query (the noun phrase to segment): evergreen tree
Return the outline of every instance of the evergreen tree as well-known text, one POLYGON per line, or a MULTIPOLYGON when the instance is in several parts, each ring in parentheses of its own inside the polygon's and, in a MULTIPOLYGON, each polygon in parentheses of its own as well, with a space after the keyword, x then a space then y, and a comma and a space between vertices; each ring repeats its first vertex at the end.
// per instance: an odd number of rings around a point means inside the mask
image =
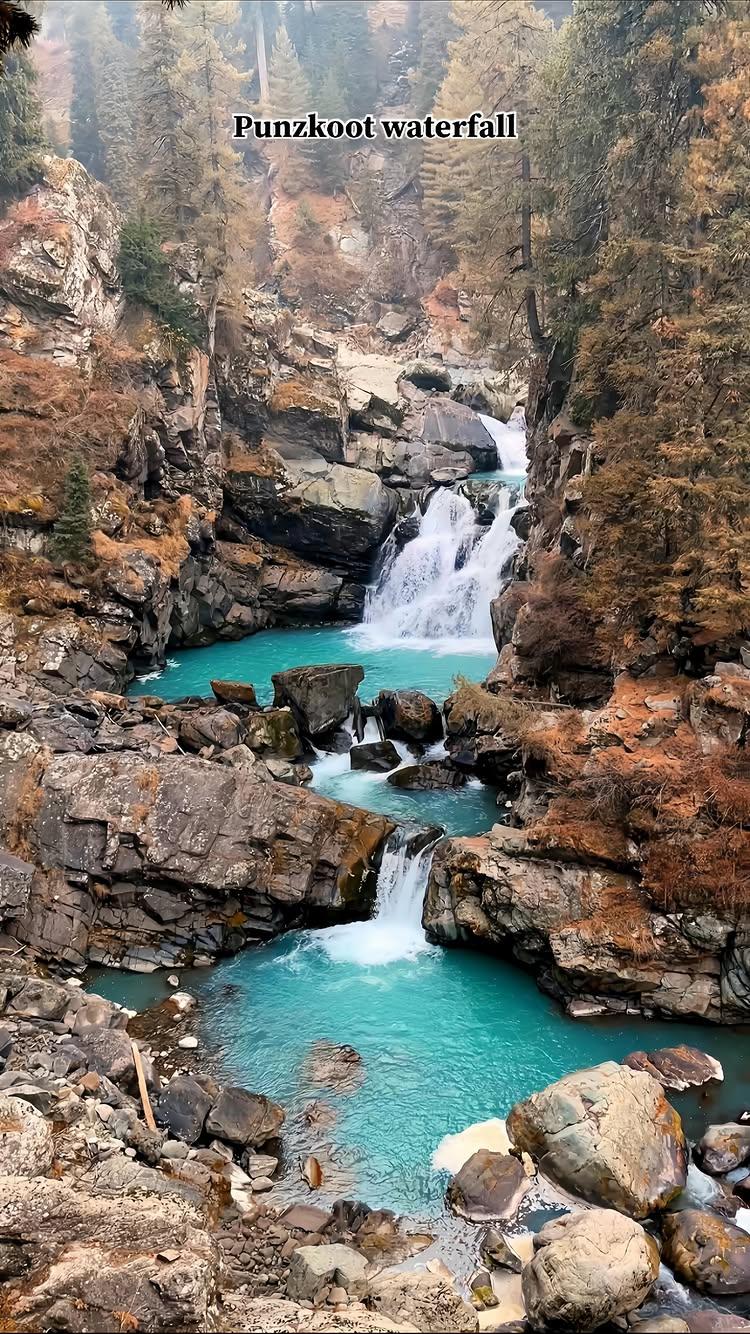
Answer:
POLYGON ((69 26, 69 36, 73 84, 70 111, 71 154, 99 179, 104 179, 104 150, 101 138, 96 94, 98 57, 95 47, 96 33, 104 6, 97 2, 88 1, 74 6, 69 26))
POLYGON ((118 267, 126 297, 144 304, 153 310, 159 321, 180 338, 194 344, 199 343, 203 333, 199 313, 194 304, 176 288, 165 256, 161 248, 161 238, 155 223, 143 218, 127 220, 121 231, 118 267))
POLYGON ((230 36, 240 11, 234 0, 193 0, 182 21, 186 42, 178 63, 179 88, 183 98, 183 118, 180 130, 194 151, 194 177, 189 195, 194 216, 189 233, 199 249, 206 298, 209 352, 213 353, 219 304, 231 299, 236 308, 241 302, 241 291, 250 269, 249 255, 259 228, 258 211, 250 197, 240 158, 228 136, 231 112, 241 101, 245 77, 233 62, 242 51, 230 36))
POLYGON ((90 551, 92 494, 89 470, 84 458, 76 453, 71 460, 65 479, 63 502, 59 517, 54 526, 52 547, 55 558, 61 562, 84 563, 88 560, 90 551))
POLYGON ((432 108, 438 90, 445 76, 449 53, 449 44, 459 36, 459 30, 452 13, 452 5, 444 0, 421 0, 419 7, 418 37, 419 53, 417 67, 414 73, 412 98, 414 114, 421 117, 426 115, 432 108))
POLYGON ((109 185, 116 200, 124 209, 131 208, 136 191, 137 170, 135 153, 132 86, 133 82, 132 54, 129 48, 115 37, 107 10, 102 7, 97 14, 93 30, 96 58, 94 96, 101 153, 103 179, 109 185))
MULTIPOLYGON (((342 138, 338 140, 321 140, 311 145, 311 159, 314 169, 315 181, 325 190, 331 191, 341 186, 348 176, 348 161, 352 145, 342 138)), ((346 103, 346 91, 332 66, 325 76, 315 100, 315 107, 321 117, 348 119, 349 109, 346 103)))
POLYGON ((46 146, 42 126, 42 108, 36 93, 37 75, 29 59, 22 54, 11 54, 6 57, 0 84, 0 204, 25 192, 37 176, 40 157, 46 146))
MULTIPOLYGON (((301 117, 312 108, 312 94, 310 84, 301 66, 285 28, 278 29, 270 66, 270 98, 269 115, 273 118, 301 117)), ((311 183, 313 176, 311 169, 316 147, 311 141, 295 140, 277 140, 269 148, 269 153, 277 169, 277 178, 282 187, 292 195, 311 183)))
POLYGON ((0 0, 0 69, 2 69, 4 55, 15 47, 17 50, 28 47, 39 28, 36 18, 27 11, 26 7, 14 0, 0 0))
POLYGON ((184 134, 182 122, 185 109, 192 104, 194 90, 186 87, 178 64, 186 36, 176 15, 165 6, 146 1, 139 5, 138 16, 140 28, 137 69, 137 138, 141 202, 147 215, 157 220, 166 233, 184 239, 194 214, 192 195, 193 185, 200 171, 196 145, 184 134))
POLYGON ((374 53, 368 21, 368 0, 326 0, 326 4, 314 10, 307 66, 313 88, 316 94, 322 87, 328 73, 333 70, 344 96, 343 100, 348 116, 361 116, 373 110, 377 90, 374 53))
POLYGON ((243 0, 237 31, 248 55, 248 64, 250 64, 250 56, 254 55, 257 72, 260 104, 262 107, 267 106, 269 98, 268 65, 268 54, 272 48, 277 28, 280 20, 279 7, 275 0, 243 0))

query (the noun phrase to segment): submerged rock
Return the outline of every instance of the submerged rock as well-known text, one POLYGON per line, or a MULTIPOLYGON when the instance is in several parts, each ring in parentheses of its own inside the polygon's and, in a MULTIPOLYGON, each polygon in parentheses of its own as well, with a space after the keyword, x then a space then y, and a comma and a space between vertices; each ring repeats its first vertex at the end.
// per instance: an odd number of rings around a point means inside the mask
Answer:
POLYGON ((311 738, 330 732, 343 723, 352 714, 358 686, 364 678, 364 670, 359 664, 323 664, 293 668, 273 675, 274 703, 278 706, 290 706, 303 733, 311 738))
POLYGON ((660 1085, 650 1076, 609 1061, 598 1066, 563 1077, 545 1090, 514 1106, 506 1122, 512 1144, 538 1158, 539 1170, 567 1190, 592 1203, 616 1208, 636 1218, 643 1218, 668 1204, 684 1186, 687 1178, 687 1148, 679 1115, 669 1104, 660 1085))
POLYGON ((380 691, 375 702, 375 709, 382 722, 385 735, 392 738, 425 743, 441 739, 443 732, 440 712, 436 704, 425 694, 417 690, 380 691))
POLYGON ((480 1148, 465 1162, 448 1187, 447 1199, 452 1211, 474 1222, 513 1218, 530 1186, 530 1181, 519 1159, 511 1155, 480 1148))
POLYGON ((366 1078, 362 1056, 352 1046, 335 1044, 324 1040, 319 1040, 312 1044, 304 1069, 305 1078, 312 1084, 329 1088, 339 1092, 350 1092, 356 1090, 366 1078))
POLYGON ((588 1334, 618 1316, 626 1315, 642 1304, 659 1273, 659 1253, 656 1244, 638 1223, 613 1210, 595 1210, 568 1215, 546 1224, 534 1239, 535 1255, 523 1271, 522 1288, 530 1327, 541 1334, 564 1330, 588 1334))
POLYGON ((714 1214, 695 1209, 690 1209, 665 1216, 662 1223, 663 1257, 678 1278, 705 1293, 720 1295, 744 1294, 750 1292, 750 1235, 731 1222, 714 1214))

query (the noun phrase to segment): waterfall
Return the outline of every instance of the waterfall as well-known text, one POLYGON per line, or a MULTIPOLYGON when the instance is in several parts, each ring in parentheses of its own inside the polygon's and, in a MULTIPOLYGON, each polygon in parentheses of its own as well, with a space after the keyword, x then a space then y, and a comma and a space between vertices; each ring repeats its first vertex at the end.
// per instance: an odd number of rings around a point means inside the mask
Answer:
POLYGON ((527 468, 526 447, 526 424, 524 410, 516 407, 507 424, 493 417, 481 413, 477 413, 483 424, 495 442, 497 452, 499 469, 512 474, 524 474, 527 468))
POLYGON ((378 878, 376 908, 372 918, 364 922, 356 922, 315 931, 310 935, 315 944, 324 949, 333 961, 350 963, 360 966, 389 964, 399 960, 411 959, 430 948, 421 925, 424 897, 428 882, 434 843, 413 853, 411 846, 415 832, 400 825, 390 836, 384 850, 378 878))
POLYGON ((444 488, 436 492, 420 522, 418 535, 406 544, 384 571, 377 589, 371 592, 365 611, 364 633, 374 648, 407 641, 414 647, 485 652, 494 649, 489 604, 501 589, 503 573, 519 542, 510 524, 512 513, 508 488, 501 488, 496 496, 497 515, 489 528, 477 525, 474 511, 467 497, 444 488))

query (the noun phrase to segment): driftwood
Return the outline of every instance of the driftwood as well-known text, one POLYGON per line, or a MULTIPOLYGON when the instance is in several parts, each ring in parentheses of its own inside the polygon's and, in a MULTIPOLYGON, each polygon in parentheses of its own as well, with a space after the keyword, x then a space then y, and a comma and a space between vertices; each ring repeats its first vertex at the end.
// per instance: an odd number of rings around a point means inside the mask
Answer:
POLYGON ((148 1129, 155 1132, 157 1129, 148 1093, 140 1051, 135 1041, 131 1039, 132 1052, 145 1119, 148 1129))

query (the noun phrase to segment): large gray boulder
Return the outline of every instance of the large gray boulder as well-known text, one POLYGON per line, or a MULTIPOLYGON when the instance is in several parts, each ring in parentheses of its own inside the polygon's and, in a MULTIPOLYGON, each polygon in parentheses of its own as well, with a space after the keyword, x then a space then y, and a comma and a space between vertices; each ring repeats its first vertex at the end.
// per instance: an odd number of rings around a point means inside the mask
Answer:
POLYGON ((680 1117, 667 1101, 661 1085, 648 1074, 637 1072, 611 1061, 592 1068, 569 1075, 513 1107, 506 1123, 512 1144, 538 1158, 540 1170, 568 1191, 592 1203, 615 1208, 636 1218, 643 1218, 668 1204, 686 1184, 687 1150, 680 1117))
POLYGON ((253 1093, 238 1087, 226 1086, 211 1107, 206 1118, 205 1127, 208 1134, 236 1145, 258 1147, 278 1136, 284 1121, 284 1110, 264 1095, 253 1093))
POLYGON ((428 401, 425 410, 422 437, 429 444, 441 444, 452 450, 464 451, 470 454, 478 470, 491 470, 497 466, 497 449, 495 443, 479 417, 472 409, 451 399, 437 396, 428 401))
POLYGON ((52 1164, 54 1153, 51 1126, 29 1102, 12 1096, 0 1097, 0 1175, 31 1178, 41 1176, 48 1172, 52 1164))
POLYGON ((293 1300, 314 1302, 325 1286, 339 1287, 352 1296, 363 1296, 366 1290, 367 1260, 351 1247, 339 1244, 316 1246, 301 1246, 291 1254, 287 1288, 288 1294, 293 1300))
POLYGON ((303 734, 313 738, 329 732, 345 721, 353 711, 357 688, 364 678, 364 669, 358 664, 319 664, 294 668, 272 675, 275 706, 290 706, 303 734))
POLYGON ((454 1212, 472 1221, 508 1220, 514 1217, 530 1185, 530 1181, 519 1159, 511 1155, 480 1148, 464 1164, 452 1180, 447 1191, 448 1203, 454 1212))
POLYGON ((618 1316, 626 1315, 641 1305, 658 1275, 659 1253, 656 1244, 638 1223, 613 1210, 596 1210, 567 1215, 546 1224, 534 1239, 535 1255, 522 1272, 522 1289, 530 1327, 539 1334, 546 1334, 564 1330, 572 1334, 588 1334, 618 1316))
POLYGON ((34 870, 32 865, 13 855, 4 849, 0 849, 0 922, 12 917, 18 917, 26 908, 29 898, 34 870))
POLYGON ((273 450, 265 450, 262 456, 243 457, 241 466, 227 464, 226 495, 240 519, 254 535, 287 548, 311 560, 340 571, 349 579, 367 578, 372 559, 392 527, 397 515, 397 498, 373 472, 328 461, 307 449, 301 458, 283 458, 273 450))
POLYGON ((478 1318, 475 1310, 458 1292, 449 1271, 442 1269, 438 1272, 418 1271, 383 1273, 371 1280, 368 1301, 373 1310, 394 1322, 394 1327, 400 1330, 413 1329, 430 1334, 448 1334, 455 1331, 459 1334, 468 1334, 478 1329, 478 1318))
POLYGON ((676 1213, 667 1215, 662 1222, 663 1258, 679 1279, 705 1293, 716 1295, 750 1294, 750 1235, 733 1223, 714 1214, 695 1209, 689 1209, 676 1213))

